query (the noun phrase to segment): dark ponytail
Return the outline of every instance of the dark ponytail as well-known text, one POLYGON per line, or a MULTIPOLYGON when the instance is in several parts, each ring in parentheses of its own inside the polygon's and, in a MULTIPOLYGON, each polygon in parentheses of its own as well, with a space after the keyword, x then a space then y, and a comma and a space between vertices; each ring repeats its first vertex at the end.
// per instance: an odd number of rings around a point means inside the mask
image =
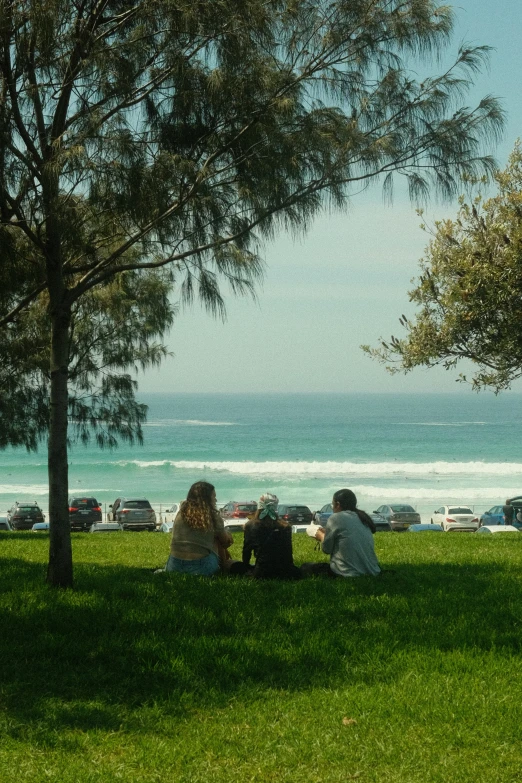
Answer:
POLYGON ((347 510, 356 513, 362 523, 371 530, 372 534, 376 532, 376 528, 374 523, 370 516, 364 511, 357 508, 357 499, 353 491, 346 489, 341 489, 334 493, 333 500, 340 505, 342 510, 347 510))

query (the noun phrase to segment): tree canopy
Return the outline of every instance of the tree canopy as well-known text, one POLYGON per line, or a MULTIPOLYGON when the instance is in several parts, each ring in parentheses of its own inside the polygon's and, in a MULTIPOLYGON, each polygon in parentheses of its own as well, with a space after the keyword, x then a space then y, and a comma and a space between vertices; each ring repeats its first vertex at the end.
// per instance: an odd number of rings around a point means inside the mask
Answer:
MULTIPOLYGON (((74 304, 71 313, 69 344, 68 393, 69 441, 87 442, 93 436, 100 447, 114 447, 119 439, 132 443, 142 440, 142 424, 146 416, 146 406, 137 402, 134 395, 137 385, 131 370, 157 366, 168 352, 160 341, 172 324, 176 309, 170 300, 171 284, 169 276, 157 270, 139 270, 124 273, 89 291, 74 304)), ((10 445, 21 445, 34 451, 48 434, 50 391, 50 329, 47 292, 43 292, 34 303, 20 314, 15 324, 8 324, 0 341, 0 416, 2 423, 0 430, 0 449, 10 445)))
POLYGON ((494 174, 499 192, 484 202, 480 194, 469 204, 462 197, 457 219, 437 222, 421 265, 422 272, 409 297, 420 308, 413 319, 401 318, 401 323, 406 329, 406 336, 382 342, 377 349, 364 348, 374 357, 386 363, 392 372, 409 371, 418 366, 431 367, 439 364, 448 369, 455 368, 461 360, 470 360, 474 366, 473 372, 460 375, 460 380, 470 382, 475 389, 490 388, 497 392, 509 388, 514 381, 522 376, 522 149, 518 142, 505 169, 494 174))
MULTIPOLYGON (((0 170, 1 324, 4 328, 2 355, 12 352, 36 322, 49 342, 48 386, 41 386, 29 369, 27 387, 8 385, 0 410, 10 409, 6 394, 19 403, 32 387, 49 400, 48 448, 51 530, 50 582, 66 585, 72 583, 67 508, 67 447, 75 331, 84 311, 122 274, 163 269, 178 296, 189 301, 197 295, 213 312, 224 312, 221 284, 226 280, 236 293, 251 292, 262 270, 258 243, 283 227, 302 231, 324 205, 343 206, 370 181, 380 179, 389 194, 395 173, 406 177, 412 197, 423 198, 431 187, 446 195, 453 194, 461 177, 488 175, 495 165, 484 149, 502 127, 503 113, 496 99, 485 96, 474 109, 462 105, 463 95, 487 56, 487 47, 461 47, 453 64, 441 74, 415 78, 413 70, 437 60, 451 39, 452 9, 429 0, 67 0, 0 0, 0 170)), ((11 442, 24 442, 23 418, 12 418, 11 442)), ((128 423, 114 415, 112 435, 129 433, 128 423)), ((83 421, 96 427, 99 416, 83 408, 83 421)), ((25 445, 36 443, 30 433, 25 445)))

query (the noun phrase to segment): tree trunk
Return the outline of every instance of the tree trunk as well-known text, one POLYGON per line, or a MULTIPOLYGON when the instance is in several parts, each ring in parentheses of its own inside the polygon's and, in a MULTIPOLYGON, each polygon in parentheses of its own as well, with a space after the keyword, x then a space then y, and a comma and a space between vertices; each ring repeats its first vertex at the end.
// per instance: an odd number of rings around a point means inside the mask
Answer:
POLYGON ((68 417, 68 379, 70 314, 68 310, 60 308, 58 312, 52 312, 51 358, 51 389, 48 452, 50 543, 47 582, 54 586, 65 588, 73 586, 72 553, 68 507, 68 460, 67 439, 68 417))
POLYGON ((46 218, 46 271, 49 296, 49 312, 51 324, 50 367, 50 411, 48 445, 49 506, 50 536, 49 560, 47 574, 47 582, 54 587, 69 588, 73 586, 73 570, 68 501, 68 384, 71 307, 63 275, 59 190, 59 180, 51 159, 43 170, 42 187, 46 218))

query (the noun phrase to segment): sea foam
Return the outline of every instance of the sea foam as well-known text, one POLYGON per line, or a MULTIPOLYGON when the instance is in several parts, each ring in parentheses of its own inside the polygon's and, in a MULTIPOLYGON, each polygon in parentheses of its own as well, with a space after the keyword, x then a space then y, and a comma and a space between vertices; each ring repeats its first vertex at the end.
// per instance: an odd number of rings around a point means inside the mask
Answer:
POLYGON ((366 463, 327 461, 323 462, 315 461, 193 461, 179 460, 141 461, 134 460, 130 463, 142 467, 169 465, 178 469, 196 471, 206 470, 248 476, 273 476, 282 477, 287 476, 348 477, 360 476, 377 477, 390 477, 453 476, 460 475, 475 476, 479 475, 500 476, 522 476, 522 463, 482 462, 456 462, 440 461, 419 463, 411 462, 370 462, 366 463))

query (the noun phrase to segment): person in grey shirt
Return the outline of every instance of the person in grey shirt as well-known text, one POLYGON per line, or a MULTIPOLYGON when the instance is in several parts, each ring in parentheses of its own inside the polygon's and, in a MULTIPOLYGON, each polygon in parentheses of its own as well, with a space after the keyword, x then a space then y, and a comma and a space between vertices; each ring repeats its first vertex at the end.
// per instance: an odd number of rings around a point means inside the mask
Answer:
POLYGON ((322 551, 330 556, 330 563, 311 563, 303 564, 302 569, 306 575, 318 575, 348 577, 355 577, 365 575, 377 575, 382 572, 375 553, 373 537, 375 525, 367 513, 357 508, 356 495, 350 489, 343 489, 336 492, 333 496, 332 504, 333 512, 327 521, 326 528, 319 528, 316 532, 315 538, 321 542, 322 551))

